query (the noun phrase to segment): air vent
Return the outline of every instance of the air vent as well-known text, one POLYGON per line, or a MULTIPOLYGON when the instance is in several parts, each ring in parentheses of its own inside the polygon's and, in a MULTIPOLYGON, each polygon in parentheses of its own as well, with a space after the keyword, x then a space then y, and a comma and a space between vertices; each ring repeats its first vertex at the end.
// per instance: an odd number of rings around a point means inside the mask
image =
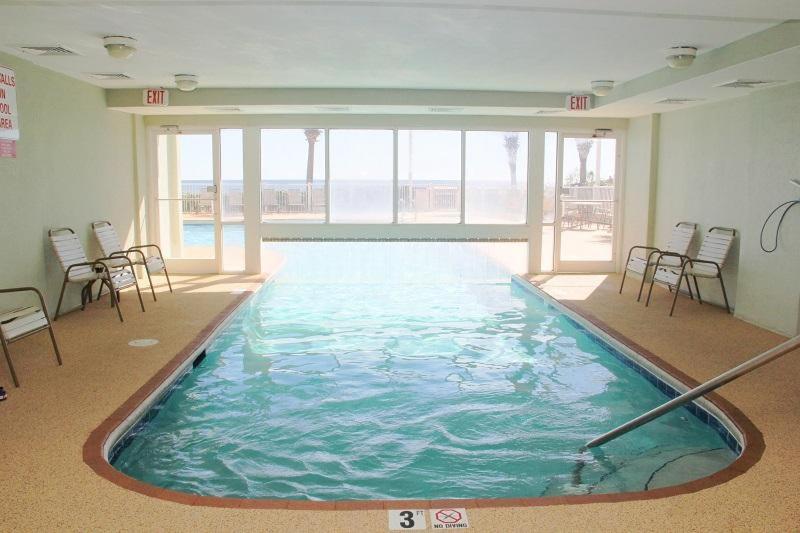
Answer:
POLYGON ((548 115, 557 114, 562 112, 562 110, 550 109, 540 109, 542 110, 537 110, 535 114, 538 115, 548 115))
POLYGON ((435 113, 454 113, 458 112, 463 111, 463 107, 457 107, 437 106, 433 106, 428 108, 430 112, 435 113))
POLYGON ((766 87, 774 84, 781 83, 780 81, 772 80, 741 79, 738 79, 733 81, 714 86, 719 88, 752 89, 766 87))
POLYGON ((129 75, 122 73, 89 73, 88 76, 89 78, 97 80, 109 81, 114 80, 128 80, 132 79, 129 75))
POLYGON ((701 101, 704 99, 682 98, 669 98, 654 102, 657 104, 676 105, 680 105, 688 103, 701 101))
POLYGON ((80 55, 74 51, 59 45, 55 45, 53 46, 18 46, 16 49, 26 54, 40 56, 69 56, 80 55))
POLYGON ((212 111, 221 112, 240 112, 242 108, 235 106, 208 106, 205 108, 212 111))
POLYGON ((350 110, 350 107, 348 106, 326 105, 328 106, 315 106, 319 110, 329 112, 346 112, 350 110))

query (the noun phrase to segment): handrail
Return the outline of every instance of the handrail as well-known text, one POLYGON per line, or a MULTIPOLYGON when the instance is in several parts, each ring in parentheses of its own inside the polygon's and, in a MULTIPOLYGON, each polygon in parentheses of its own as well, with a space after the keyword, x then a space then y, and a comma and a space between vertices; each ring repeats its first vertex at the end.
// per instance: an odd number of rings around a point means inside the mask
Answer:
POLYGON ((606 443, 614 439, 702 396, 800 347, 800 334, 758 355, 677 397, 588 442, 583 448, 592 448, 606 443))

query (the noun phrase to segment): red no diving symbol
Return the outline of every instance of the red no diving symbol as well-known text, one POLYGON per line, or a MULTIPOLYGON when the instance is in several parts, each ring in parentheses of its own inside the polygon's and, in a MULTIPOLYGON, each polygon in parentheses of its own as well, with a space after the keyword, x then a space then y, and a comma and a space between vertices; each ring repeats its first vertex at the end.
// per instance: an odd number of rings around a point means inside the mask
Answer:
POLYGON ((451 524, 458 523, 462 518, 461 513, 453 509, 441 509, 435 515, 437 520, 442 523, 451 524))

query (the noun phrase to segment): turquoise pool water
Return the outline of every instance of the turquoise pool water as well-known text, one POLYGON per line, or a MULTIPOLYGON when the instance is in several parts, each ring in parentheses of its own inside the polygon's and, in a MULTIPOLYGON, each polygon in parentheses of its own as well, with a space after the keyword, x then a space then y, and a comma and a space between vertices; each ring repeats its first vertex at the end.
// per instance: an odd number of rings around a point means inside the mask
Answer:
POLYGON ((271 251, 288 257, 283 274, 260 291, 211 345, 203 362, 186 375, 113 454, 112 464, 124 473, 155 485, 195 494, 252 498, 316 499, 495 498, 635 491, 678 483, 710 474, 729 464, 736 456, 716 431, 685 410, 676 411, 593 452, 577 451, 587 440, 667 400, 658 389, 598 343, 581 327, 511 281, 507 266, 490 250, 469 245, 424 243, 392 248, 391 243, 271 244, 271 251), (358 275, 347 275, 344 266, 359 261, 358 275))
MULTIPOLYGON (((213 223, 199 222, 183 222, 183 245, 186 247, 209 246, 214 246, 214 227, 213 223)), ((225 224, 223 227, 223 239, 226 246, 244 246, 244 228, 243 224, 225 224)))

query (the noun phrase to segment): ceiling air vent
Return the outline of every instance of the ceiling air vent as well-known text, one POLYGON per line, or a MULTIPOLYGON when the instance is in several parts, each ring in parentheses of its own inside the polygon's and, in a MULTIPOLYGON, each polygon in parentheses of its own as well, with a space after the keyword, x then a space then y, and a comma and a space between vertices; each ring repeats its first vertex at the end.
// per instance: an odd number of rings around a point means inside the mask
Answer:
POLYGON ((88 76, 89 78, 97 80, 109 81, 114 80, 128 80, 132 79, 129 75, 122 73, 89 73, 88 76))
POLYGON ((59 45, 53 46, 18 46, 16 49, 26 54, 40 56, 69 56, 80 55, 74 51, 59 45))
POLYGON ((350 106, 327 105, 323 106, 316 106, 318 110, 328 112, 346 112, 350 110, 350 106))
POLYGON ((536 115, 549 115, 561 113, 561 110, 551 109, 540 109, 535 112, 536 115))
POLYGON ((688 103, 701 101, 704 99, 682 98, 668 98, 655 102, 657 104, 676 105, 680 105, 688 103))
POLYGON ((740 79, 738 79, 733 81, 714 86, 716 87, 723 88, 735 88, 752 89, 765 87, 779 83, 781 83, 780 81, 772 80, 741 79, 740 79))
POLYGON ((241 108, 237 106, 206 106, 206 109, 217 112, 240 112, 241 108))
POLYGON ((428 108, 430 112, 435 113, 453 113, 462 111, 464 107, 457 107, 437 106, 433 106, 428 108))

